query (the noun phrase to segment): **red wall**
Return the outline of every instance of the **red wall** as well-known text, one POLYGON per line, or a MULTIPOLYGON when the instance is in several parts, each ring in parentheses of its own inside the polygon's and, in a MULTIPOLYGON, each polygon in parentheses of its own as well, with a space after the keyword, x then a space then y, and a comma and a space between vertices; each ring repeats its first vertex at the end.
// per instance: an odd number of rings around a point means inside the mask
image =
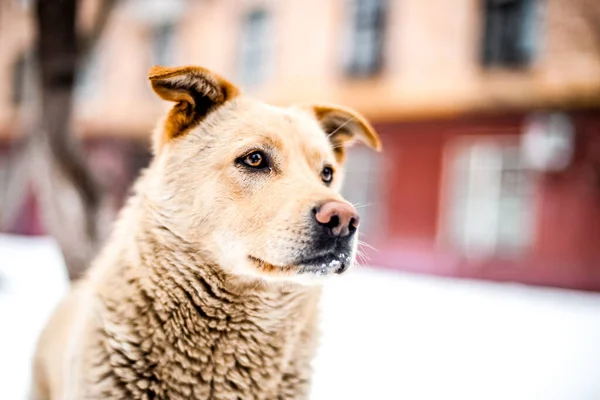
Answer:
POLYGON ((442 153, 442 139, 439 133, 429 134, 425 132, 412 131, 411 133, 400 132, 396 135, 386 133, 384 138, 386 151, 385 157, 391 158, 387 172, 388 174, 384 182, 389 182, 390 187, 388 192, 387 207, 393 222, 390 226, 388 234, 394 237, 407 238, 418 241, 430 241, 436 234, 438 197, 440 188, 442 153))
POLYGON ((467 259, 457 251, 438 239, 438 224, 442 192, 443 156, 446 146, 459 136, 478 135, 518 135, 522 130, 523 115, 479 117, 423 123, 382 124, 377 127, 384 143, 385 171, 383 197, 388 222, 386 230, 373 235, 372 242, 378 250, 369 254, 373 263, 391 268, 440 275, 510 281, 585 289, 600 290, 600 116, 593 113, 582 113, 572 116, 576 126, 577 138, 575 159, 569 169, 557 175, 536 175, 534 242, 526 253, 519 258, 510 260, 494 259, 475 261, 467 259))

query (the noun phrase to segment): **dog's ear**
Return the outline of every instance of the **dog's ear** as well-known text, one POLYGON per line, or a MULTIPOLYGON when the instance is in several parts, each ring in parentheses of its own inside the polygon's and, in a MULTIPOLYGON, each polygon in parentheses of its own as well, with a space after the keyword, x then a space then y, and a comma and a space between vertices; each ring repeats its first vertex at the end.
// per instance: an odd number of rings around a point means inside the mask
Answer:
POLYGON ((369 147, 377 151, 381 151, 381 142, 376 132, 369 122, 361 115, 357 112, 351 109, 336 105, 317 104, 302 107, 313 113, 315 117, 319 122, 331 143, 338 162, 343 162, 345 158, 345 148, 350 146, 357 141, 360 141, 369 147))
POLYGON ((155 66, 149 70, 149 78, 153 90, 164 100, 172 101, 176 103, 169 113, 162 128, 157 134, 155 141, 155 151, 159 150, 165 143, 174 138, 181 136, 195 126, 209 113, 239 94, 238 88, 220 76, 204 68, 195 66, 188 66, 171 68, 155 66))

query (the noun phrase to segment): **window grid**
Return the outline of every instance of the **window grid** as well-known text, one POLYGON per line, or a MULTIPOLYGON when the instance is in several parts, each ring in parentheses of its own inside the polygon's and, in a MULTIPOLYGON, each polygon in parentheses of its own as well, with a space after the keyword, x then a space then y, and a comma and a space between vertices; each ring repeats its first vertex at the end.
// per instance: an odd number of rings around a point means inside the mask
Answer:
POLYGON ((354 0, 351 2, 350 25, 348 40, 346 65, 345 67, 347 74, 353 76, 370 76, 380 72, 382 66, 383 48, 385 0, 354 0))
POLYGON ((449 227, 452 242, 456 245, 468 256, 476 257, 499 256, 511 257, 520 255, 526 250, 532 239, 533 184, 530 175, 524 166, 518 146, 494 143, 478 143, 460 149, 452 161, 450 183, 451 197, 449 227))
POLYGON ((485 0, 484 14, 485 13, 482 62, 485 66, 520 67, 529 65, 534 57, 538 27, 538 0, 485 0))

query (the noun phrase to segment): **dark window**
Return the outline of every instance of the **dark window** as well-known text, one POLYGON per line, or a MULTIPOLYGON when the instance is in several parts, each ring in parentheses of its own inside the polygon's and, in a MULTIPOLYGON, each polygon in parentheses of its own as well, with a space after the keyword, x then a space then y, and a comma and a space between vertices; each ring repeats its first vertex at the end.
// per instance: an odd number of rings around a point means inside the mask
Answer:
POLYGON ((165 23, 155 27, 152 34, 152 63, 158 65, 170 65, 174 64, 174 56, 175 28, 173 24, 169 23, 165 23))
POLYGON ((256 85, 262 83, 268 74, 267 68, 270 55, 270 26, 269 15, 266 10, 255 10, 247 14, 243 22, 241 42, 241 78, 244 83, 248 85, 256 85))
POLYGON ((346 49, 346 57, 345 68, 348 75, 355 76, 370 76, 380 72, 382 66, 383 56, 383 43, 385 19, 385 0, 351 0, 350 5, 351 5, 348 37, 348 45, 346 49))
POLYGON ((13 65, 12 80, 12 101, 14 105, 18 105, 22 104, 25 98, 26 84, 25 78, 26 74, 27 62, 27 56, 24 52, 16 59, 13 65))
POLYGON ((485 66, 520 67, 530 64, 534 55, 537 26, 537 10, 538 0, 485 0, 485 22, 482 61, 485 66))

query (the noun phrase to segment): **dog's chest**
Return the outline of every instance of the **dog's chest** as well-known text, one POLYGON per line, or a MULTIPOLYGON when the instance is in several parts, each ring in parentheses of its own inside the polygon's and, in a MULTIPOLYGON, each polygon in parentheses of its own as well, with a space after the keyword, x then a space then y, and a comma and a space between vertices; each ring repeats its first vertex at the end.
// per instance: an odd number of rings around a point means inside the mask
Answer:
POLYGON ((161 307, 147 307, 143 301, 139 301, 135 311, 125 311, 116 303, 111 311, 113 321, 108 320, 98 332, 96 350, 102 349, 98 355, 105 362, 91 363, 96 371, 92 375, 97 380, 89 386, 103 391, 94 395, 105 398, 149 399, 153 398, 176 399, 253 399, 269 399, 277 388, 296 349, 301 325, 297 319, 285 317, 285 312, 263 315, 258 304, 223 303, 219 304, 200 304, 192 298, 183 301, 188 295, 180 292, 181 298, 161 307))

